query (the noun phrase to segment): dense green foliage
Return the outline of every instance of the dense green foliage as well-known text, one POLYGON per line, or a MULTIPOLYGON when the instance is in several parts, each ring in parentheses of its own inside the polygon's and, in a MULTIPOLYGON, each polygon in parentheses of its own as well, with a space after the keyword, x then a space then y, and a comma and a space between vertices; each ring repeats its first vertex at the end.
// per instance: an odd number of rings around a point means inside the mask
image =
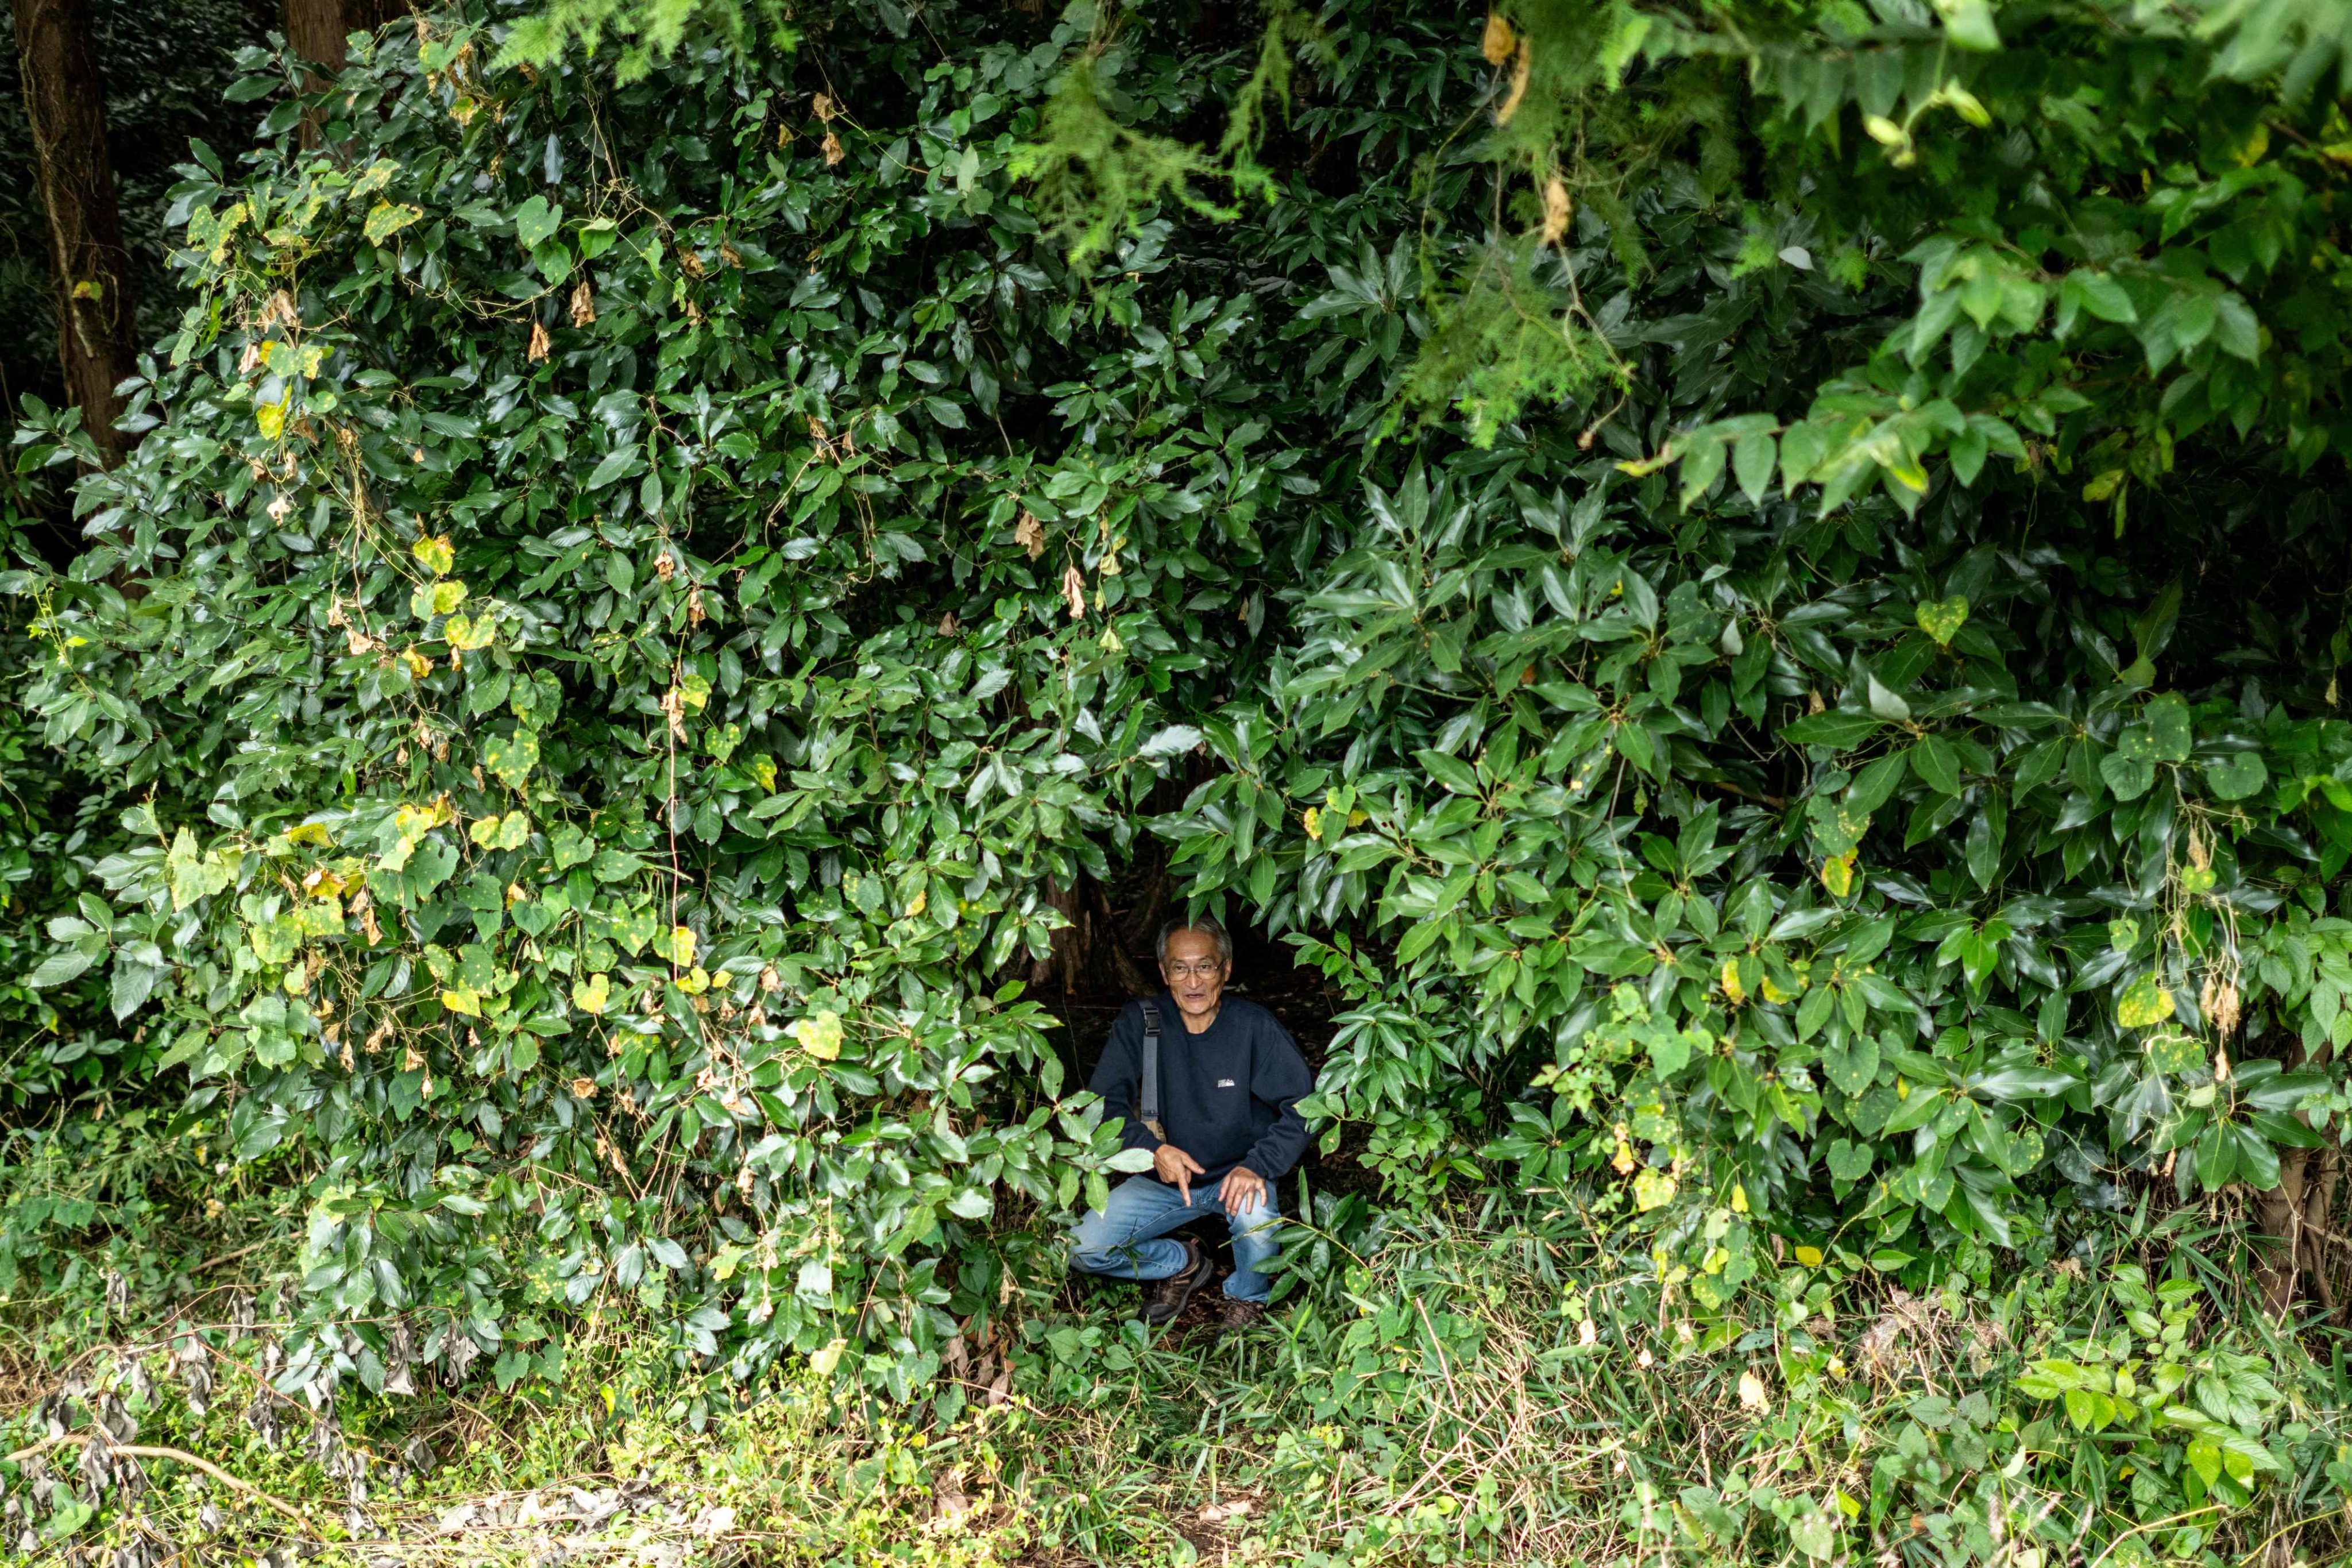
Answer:
MULTIPOLYGON (((2025 1565, 2082 1560, 2126 1568, 2341 1560, 2352 1464, 2341 1358, 2331 1374, 2263 1312, 2225 1227, 2117 1226, 2095 1263, 1910 1297, 1851 1255, 1788 1269, 1751 1296, 1746 1331, 1694 1323, 1643 1256, 1572 1209, 1493 1195, 1442 1213, 1371 1212, 1358 1197, 1319 1205, 1332 1258, 1302 1281, 1279 1329, 1212 1345, 1202 1327, 1146 1331, 1120 1290, 1034 1296, 1015 1318, 951 1342, 932 1399, 916 1406, 856 1399, 804 1365, 779 1370, 764 1398, 689 1426, 667 1356, 609 1318, 505 1389, 473 1385, 328 1405, 267 1399, 256 1377, 278 1342, 271 1326, 221 1323, 166 1345, 161 1319, 269 1272, 260 1262, 196 1279, 167 1272, 107 1310, 95 1276, 58 1294, 44 1349, 82 1368, 80 1400, 141 1445, 143 1488, 90 1486, 84 1457, 30 1409, 9 1423, 11 1527, 95 1554, 157 1541, 235 1560, 269 1542, 331 1568, 424 1554, 498 1565, 628 1552, 695 1564, 895 1563, 978 1568, 1051 1559, 1151 1565, 1271 1561, 1328 1568, 1451 1562, 1731 1568, 1816 1562, 2025 1565), (177 1456, 203 1456, 278 1502, 228 1490, 177 1456), (2207 1489, 2220 1477, 2262 1480, 2245 1501, 2207 1489)), ((160 1257, 176 1214, 124 1227, 160 1257)))
MULTIPOLYGON (((1842 1256, 1927 1289, 2078 1252, 2130 1197, 2273 1188, 2339 1131, 2352 938, 2336 888, 2352 840, 2352 727, 2336 716, 2343 623, 2333 99, 2158 17, 1893 5, 1715 22, 1530 7, 1472 37, 1450 9, 1279 17, 1271 49, 1163 18, 971 9, 803 11, 792 54, 682 43, 612 80, 591 61, 494 68, 511 35, 478 8, 393 32, 353 62, 314 150, 282 64, 255 51, 234 97, 264 106, 257 149, 234 166, 201 150, 174 195, 185 310, 137 395, 138 452, 75 490, 91 547, 65 573, 17 571, 39 739, 110 801, 57 881, 31 984, 76 1000, 48 1052, 90 1094, 169 1093, 197 1154, 303 1197, 305 1310, 284 1386, 349 1372, 378 1389, 406 1356, 530 1376, 574 1310, 630 1297, 681 1366, 747 1379, 792 1351, 899 1397, 934 1378, 958 1331, 1058 1273, 1053 1224, 1120 1164, 1018 979, 1064 921, 1055 891, 1164 856, 1181 895, 1286 933, 1349 1002, 1311 1110, 1405 1201, 1493 1174, 1628 1227, 1713 1344, 1780 1310, 1780 1259, 1842 1256)), ((2226 1445, 2192 1404, 2130 1404, 2150 1443, 2226 1445)), ((2187 1495, 2244 1503, 2262 1467, 2231 1447, 2187 1495)), ((20 429, 26 467, 69 461, 84 437, 46 416, 20 429)))

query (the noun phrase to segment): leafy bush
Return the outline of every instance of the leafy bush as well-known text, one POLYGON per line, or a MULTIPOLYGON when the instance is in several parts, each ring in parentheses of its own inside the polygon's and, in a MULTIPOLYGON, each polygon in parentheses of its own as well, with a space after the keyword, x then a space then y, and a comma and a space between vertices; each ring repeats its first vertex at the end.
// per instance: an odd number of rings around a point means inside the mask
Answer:
MULTIPOLYGON (((1121 1166, 1019 977, 1065 928, 1070 889, 1164 853, 1181 900, 1244 910, 1295 939, 1349 1004, 1312 1110, 1408 1196, 1502 1166, 1656 1245, 1666 1286, 1719 1312, 1790 1244, 1874 1260, 1918 1291, 1990 1281, 2000 1248, 2059 1257, 2138 1186, 2300 1188, 2352 1029, 2340 875, 2352 843, 2352 728, 2335 716, 2336 508, 2281 388, 2335 374, 2317 339, 2286 380, 2165 425, 2240 372, 2193 348, 2187 390, 2086 412, 2023 294, 2069 283, 1969 271, 1926 179, 2030 185, 2032 139, 1994 174, 1915 115, 1911 160, 1841 185, 1855 142, 1804 141, 1811 180, 1746 188, 1727 131, 1740 80, 1692 33, 1654 48, 1525 16, 1474 50, 1450 10, 1284 22, 1318 58, 1233 222, 1190 205, 1085 222, 1087 193, 1174 192, 1168 137, 1265 87, 1164 19, 949 9, 805 14, 792 58, 686 47, 625 84, 577 64, 497 68, 504 26, 476 7, 385 36, 344 74, 312 150, 284 62, 247 56, 262 142, 236 169, 200 147, 175 196, 186 310, 135 394, 136 456, 76 491, 93 545, 67 573, 15 572, 48 639, 26 685, 47 743, 122 797, 89 858, 109 897, 55 915, 35 980, 96 984, 140 1046, 137 1078, 191 1085, 174 1126, 306 1194, 301 1373, 385 1382, 399 1343, 447 1370, 528 1363, 575 1308, 633 1300, 680 1367, 748 1379, 789 1352, 900 1398, 931 1381, 960 1331, 1056 1271, 1051 1225, 1121 1166), (1504 192, 1573 119, 1616 174, 1504 192), (1517 383, 1478 366, 1542 299, 1561 343, 1517 383), (1399 434, 1456 371, 1473 376, 1469 428, 1399 434), (1948 385, 1902 354, 1926 309, 1956 352, 1948 385), (1012 171, 1060 171, 1042 208, 1012 171), (2119 472, 2163 485, 2118 512, 2119 472), (1459 155, 1454 118, 1498 131, 1459 155), (1078 59, 1089 110, 1055 95, 1078 59)), ((2250 180, 2244 139, 2171 151, 2161 241, 2219 247, 2250 180)), ((86 450, 69 417, 24 426, 26 466, 86 450)), ((2218 353, 2242 361, 2231 298, 2198 283, 2218 353)), ((2063 48, 2115 70, 2127 44, 2067 29, 2063 48)), ((2063 114, 1971 77, 2001 115, 2063 114)), ((2090 280, 2082 330, 2130 325, 2090 280)), ((2149 33, 2178 86, 2197 47, 2149 33)))

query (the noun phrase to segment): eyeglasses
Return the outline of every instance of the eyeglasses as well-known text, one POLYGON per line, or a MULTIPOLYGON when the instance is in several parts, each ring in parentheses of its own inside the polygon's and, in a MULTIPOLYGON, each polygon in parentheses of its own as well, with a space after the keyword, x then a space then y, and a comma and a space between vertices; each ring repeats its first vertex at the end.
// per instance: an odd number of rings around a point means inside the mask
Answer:
POLYGON ((1164 971, 1171 979, 1209 979, 1220 977, 1223 970, 1223 960, 1204 962, 1197 964, 1170 963, 1164 965, 1164 971))

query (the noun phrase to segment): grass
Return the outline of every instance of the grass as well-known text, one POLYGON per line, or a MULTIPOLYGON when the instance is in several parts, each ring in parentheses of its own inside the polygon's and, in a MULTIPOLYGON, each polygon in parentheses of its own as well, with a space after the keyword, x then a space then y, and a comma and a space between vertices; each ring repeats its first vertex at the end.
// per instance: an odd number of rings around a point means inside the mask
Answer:
POLYGON ((2326 1564, 2345 1560, 2352 1441, 2342 1376, 2233 1293, 2215 1240, 2176 1223, 2116 1232, 2108 1255, 1909 1297, 1853 1258, 1786 1268, 1711 1315, 1575 1213, 1497 1196, 1433 1216, 1380 1215, 1356 1200, 1323 1203, 1297 1286, 1265 1326, 1229 1340, 1194 1321, 1147 1332, 1132 1290, 1085 1280, 1032 1299, 950 1352, 950 1377, 911 1405, 856 1397, 803 1363, 696 1426, 686 1377, 615 1310, 571 1326, 562 1354, 500 1392, 487 1375, 404 1396, 261 1397, 284 1436, 273 1447, 249 1415, 283 1348, 274 1326, 233 1327, 239 1293, 201 1274, 177 1295, 108 1317, 91 1272, 75 1286, 82 1310, 26 1321, 5 1425, 7 1539, 25 1559, 152 1565, 179 1561, 352 1564, 583 1563, 929 1564, 1269 1563, 1324 1568, 1467 1561, 1657 1568, 1833 1563, 2037 1568, 2326 1564), (83 1460, 93 1424, 108 1426, 146 1491, 90 1490, 83 1460), (2020 1387, 2056 1363, 2099 1381, 2107 1403, 2020 1387), (210 1344, 211 1400, 193 1407, 184 1320, 210 1344))

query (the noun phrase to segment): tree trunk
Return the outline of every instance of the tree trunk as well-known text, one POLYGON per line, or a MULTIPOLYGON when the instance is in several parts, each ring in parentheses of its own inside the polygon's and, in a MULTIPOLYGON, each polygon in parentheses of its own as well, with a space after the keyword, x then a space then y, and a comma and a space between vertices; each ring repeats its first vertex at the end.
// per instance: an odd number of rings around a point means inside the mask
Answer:
POLYGON ((1107 986, 1133 994, 1147 993, 1154 987, 1121 942, 1118 921, 1100 882, 1080 870, 1070 886, 1049 881, 1046 898, 1069 923, 1053 931, 1048 957, 1032 963, 1029 983, 1034 986, 1057 984, 1067 994, 1107 986))
POLYGON ((284 0, 282 18, 289 49, 300 58, 326 68, 326 76, 312 74, 306 79, 306 90, 321 91, 347 64, 346 37, 355 26, 370 25, 352 19, 343 0, 284 0))
POLYGON ((67 392, 110 468, 119 461, 134 439, 113 427, 123 407, 113 388, 135 370, 136 337, 128 256, 122 242, 116 184, 107 143, 104 83, 91 43, 85 0, 17 0, 14 11, 16 39, 28 122, 36 151, 37 175, 48 222, 52 267, 58 289, 60 358, 67 392))
POLYGON ((1087 908, 1087 872, 1077 872, 1077 879, 1065 887, 1060 881, 1049 881, 1044 894, 1068 923, 1054 931, 1054 945, 1045 957, 1030 963, 1030 985, 1060 985, 1064 993, 1086 989, 1087 962, 1094 952, 1094 918, 1087 908))
MULTIPOLYGON (((325 68, 322 72, 305 73, 305 92, 323 92, 348 64, 347 37, 354 31, 373 32, 409 11, 403 0, 283 0, 283 20, 288 47, 293 55, 325 68)), ((304 118, 301 133, 306 148, 319 144, 324 121, 334 115, 314 111, 304 118)))
POLYGON ((2275 1317, 2284 1317, 2293 1308, 2296 1296, 2301 1258, 2308 1245, 2304 1220, 2304 1196, 2309 1149, 2281 1150, 2279 1180, 2275 1187, 2258 1195, 2258 1226, 2272 1245, 2259 1269, 2267 1309, 2275 1317))
POLYGON ((2340 1317, 2339 1294, 2335 1285, 2343 1264, 2342 1245, 2336 1238, 2335 1198, 2341 1171, 2341 1150, 2332 1142, 2319 1150, 2319 1172, 2310 1183, 2305 1196, 2305 1226, 2307 1235, 2315 1232, 2315 1239, 2310 1249, 2312 1275, 2324 1308, 2333 1321, 2340 1317))
MULTIPOLYGON (((2306 1205, 2306 1184, 2311 1173, 2310 1149, 2284 1149, 2280 1152, 2280 1170, 2277 1186, 2257 1196, 2257 1227, 2273 1241, 2258 1269, 2267 1308, 2275 1317, 2284 1318, 2295 1305, 2302 1270, 2324 1271, 2329 1261, 2323 1254, 2330 1215, 2324 1208, 2306 1205)), ((2307 1058, 2299 1045, 2289 1050, 2283 1066, 2290 1071, 2305 1067, 2326 1067, 2333 1052, 2325 1043, 2307 1058)), ((2333 1203, 2334 1175, 2323 1163, 2322 1170, 2328 1205, 2333 1203)))

